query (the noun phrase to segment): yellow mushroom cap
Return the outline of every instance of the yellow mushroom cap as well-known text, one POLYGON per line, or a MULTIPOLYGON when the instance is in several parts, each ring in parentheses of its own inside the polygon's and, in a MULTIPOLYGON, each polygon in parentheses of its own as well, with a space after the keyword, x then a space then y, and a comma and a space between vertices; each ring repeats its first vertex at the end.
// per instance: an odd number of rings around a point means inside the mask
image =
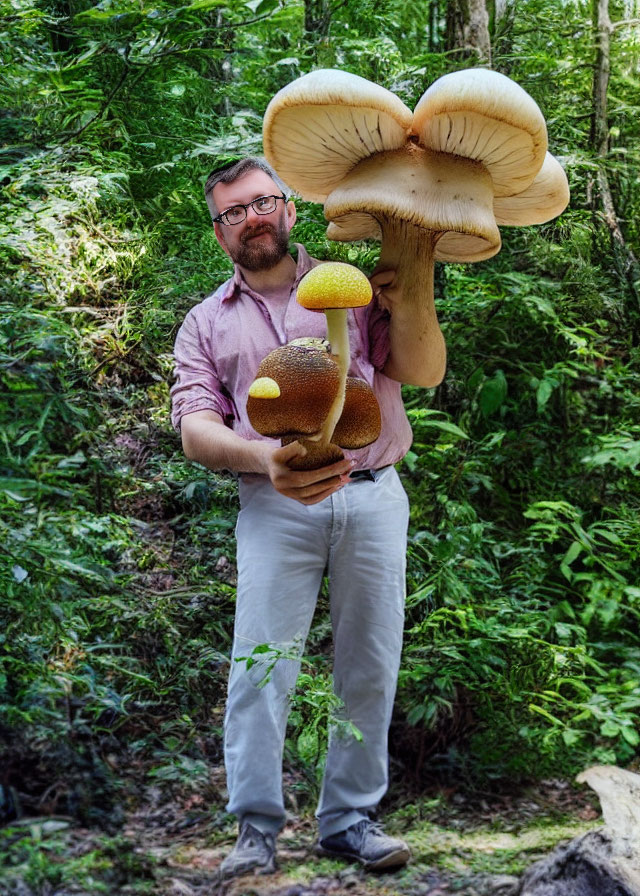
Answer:
POLYGON ((280 387, 276 381, 270 377, 266 376, 261 376, 254 380, 251 385, 248 393, 249 397, 254 398, 274 399, 280 397, 281 393, 280 387))
POLYGON ((340 262, 326 262, 315 267, 302 278, 297 288, 297 301, 304 307, 310 310, 323 311, 329 309, 336 309, 365 306, 370 302, 373 294, 371 284, 365 275, 355 266, 340 262))

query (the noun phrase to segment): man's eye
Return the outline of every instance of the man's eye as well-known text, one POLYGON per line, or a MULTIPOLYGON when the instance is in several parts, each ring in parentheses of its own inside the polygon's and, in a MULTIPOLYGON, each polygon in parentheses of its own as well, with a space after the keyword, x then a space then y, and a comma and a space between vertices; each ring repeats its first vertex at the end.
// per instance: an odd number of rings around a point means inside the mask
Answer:
POLYGON ((236 219, 240 217, 244 214, 244 208, 241 206, 237 206, 231 208, 227 210, 226 214, 228 219, 236 219))
POLYGON ((256 200, 256 204, 260 210, 266 209, 270 207, 272 201, 270 197, 263 197, 256 200))

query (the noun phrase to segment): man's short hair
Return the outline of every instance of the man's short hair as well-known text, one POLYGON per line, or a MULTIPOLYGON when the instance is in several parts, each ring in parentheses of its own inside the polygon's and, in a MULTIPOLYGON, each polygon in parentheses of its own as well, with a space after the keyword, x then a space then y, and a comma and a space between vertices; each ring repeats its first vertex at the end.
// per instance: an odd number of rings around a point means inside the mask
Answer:
POLYGON ((286 198, 290 198, 291 191, 266 161, 257 157, 247 157, 239 159, 233 159, 222 164, 211 171, 207 177, 204 188, 205 198, 212 218, 218 217, 219 212, 213 199, 213 189, 217 183, 229 184, 240 178, 252 170, 261 170, 271 177, 286 198))

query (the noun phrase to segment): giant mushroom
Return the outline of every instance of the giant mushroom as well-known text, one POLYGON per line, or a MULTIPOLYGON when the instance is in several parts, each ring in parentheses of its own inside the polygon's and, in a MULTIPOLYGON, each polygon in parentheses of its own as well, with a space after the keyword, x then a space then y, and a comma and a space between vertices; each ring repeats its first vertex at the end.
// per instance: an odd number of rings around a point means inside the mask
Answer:
POLYGON ((436 318, 433 289, 434 261, 470 262, 488 259, 502 247, 498 225, 513 226, 544 223, 562 213, 569 200, 568 182, 560 164, 547 152, 546 120, 534 100, 514 81, 495 71, 473 68, 442 76, 427 89, 413 112, 393 93, 359 76, 335 70, 315 70, 281 89, 268 105, 264 118, 263 139, 265 156, 282 179, 305 199, 323 203, 329 238, 349 241, 374 237, 382 240, 378 270, 396 270, 392 287, 398 287, 403 302, 421 304, 428 322, 436 318))

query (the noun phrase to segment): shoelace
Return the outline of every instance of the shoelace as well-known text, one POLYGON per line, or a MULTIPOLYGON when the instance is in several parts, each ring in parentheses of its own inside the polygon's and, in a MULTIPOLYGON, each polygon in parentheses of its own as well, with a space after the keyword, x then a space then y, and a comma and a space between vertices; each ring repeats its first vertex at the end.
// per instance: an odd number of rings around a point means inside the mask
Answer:
POLYGON ((250 826, 246 826, 242 831, 242 835, 238 842, 238 845, 253 847, 261 845, 265 837, 257 830, 250 826))
POLYGON ((368 832, 378 836, 384 836, 384 832, 381 823, 367 819, 363 819, 354 825, 354 829, 357 830, 358 834, 364 834, 368 832))

